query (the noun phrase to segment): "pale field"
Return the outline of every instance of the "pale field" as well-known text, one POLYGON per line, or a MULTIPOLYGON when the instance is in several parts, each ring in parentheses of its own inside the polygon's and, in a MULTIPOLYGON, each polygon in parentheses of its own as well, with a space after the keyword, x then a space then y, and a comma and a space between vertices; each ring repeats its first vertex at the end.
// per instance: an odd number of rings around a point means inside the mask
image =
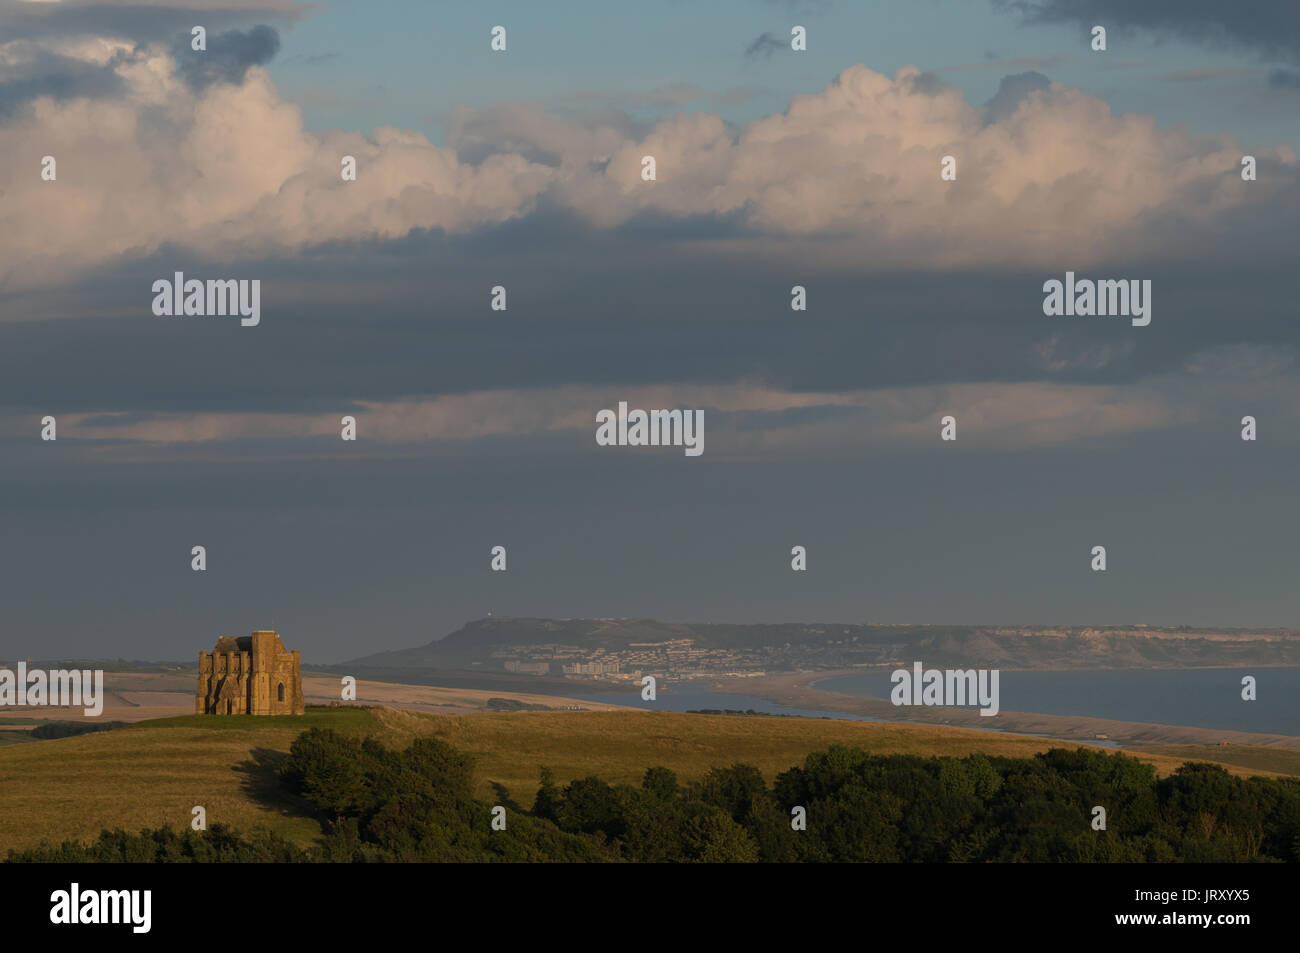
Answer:
MULTIPOLYGON (((98 716, 86 716, 83 708, 36 706, 6 706, 0 710, 0 718, 31 718, 56 721, 139 721, 194 714, 195 680, 194 676, 148 673, 121 673, 105 672, 103 712, 98 716)), ((503 698, 555 708, 573 706, 596 710, 612 710, 620 706, 530 693, 491 691, 358 681, 356 704, 385 706, 437 713, 461 714, 484 711, 489 698, 503 698)), ((302 678, 307 705, 326 705, 341 700, 341 677, 307 674, 302 678)), ((28 726, 7 726, 21 729, 28 726)))

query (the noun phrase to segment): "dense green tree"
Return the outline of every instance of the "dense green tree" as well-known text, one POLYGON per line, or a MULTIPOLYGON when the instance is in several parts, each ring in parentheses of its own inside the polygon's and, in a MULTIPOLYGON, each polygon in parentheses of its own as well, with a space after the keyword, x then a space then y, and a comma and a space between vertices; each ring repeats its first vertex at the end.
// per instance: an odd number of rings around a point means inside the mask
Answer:
POLYGON ((326 812, 335 820, 358 813, 363 807, 367 789, 361 742, 330 729, 312 728, 297 737, 291 745, 290 756, 281 767, 279 774, 291 790, 303 796, 326 812))
POLYGON ((679 793, 679 784, 676 774, 672 771, 663 767, 652 767, 646 770, 642 783, 642 788, 652 796, 661 801, 669 800, 677 797, 679 793))

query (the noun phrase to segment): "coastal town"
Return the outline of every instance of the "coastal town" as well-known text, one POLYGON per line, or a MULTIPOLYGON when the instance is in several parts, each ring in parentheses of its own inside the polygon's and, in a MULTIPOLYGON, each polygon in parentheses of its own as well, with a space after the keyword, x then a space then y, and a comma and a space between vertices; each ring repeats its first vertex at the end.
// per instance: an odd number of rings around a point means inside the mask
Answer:
POLYGON ((490 663, 511 673, 616 682, 636 682, 646 673, 681 681, 764 676, 769 673, 817 669, 832 669, 885 662, 878 646, 860 644, 846 629, 838 639, 828 635, 823 644, 790 643, 739 648, 703 647, 694 638, 677 638, 653 642, 630 642, 624 647, 586 647, 558 643, 505 645, 492 650, 490 663))

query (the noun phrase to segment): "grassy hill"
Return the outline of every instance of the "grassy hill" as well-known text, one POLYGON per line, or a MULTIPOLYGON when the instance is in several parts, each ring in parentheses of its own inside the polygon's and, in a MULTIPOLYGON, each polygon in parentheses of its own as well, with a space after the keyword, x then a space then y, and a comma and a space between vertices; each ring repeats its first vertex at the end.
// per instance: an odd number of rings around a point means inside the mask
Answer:
POLYGON ((990 667, 1065 670, 1085 668, 1161 668, 1300 664, 1300 630, 1129 626, 1062 626, 890 625, 843 623, 789 623, 755 624, 669 623, 651 619, 548 619, 495 616, 466 622, 459 630, 421 646, 372 654, 324 668, 346 674, 388 672, 416 669, 461 669, 492 660, 492 651, 506 645, 529 646, 552 644, 620 651, 635 643, 659 643, 674 639, 693 639, 696 648, 743 650, 782 650, 769 660, 795 671, 815 659, 817 668, 894 664, 901 659, 922 659, 938 667, 990 667))
MULTIPOLYGON (((935 726, 634 711, 534 712, 437 715, 383 708, 313 708, 300 717, 189 716, 143 721, 120 730, 0 747, 0 852, 48 840, 92 840, 104 826, 133 830, 168 823, 179 830, 189 824, 192 806, 203 805, 209 824, 222 821, 247 830, 261 823, 304 845, 320 834, 318 823, 274 783, 274 769, 296 735, 310 726, 329 726, 348 733, 377 736, 387 744, 403 745, 419 735, 434 734, 476 757, 478 795, 501 798, 500 785, 521 805, 531 806, 541 765, 552 766, 560 783, 593 774, 611 782, 638 782, 649 765, 673 768, 684 782, 699 778, 711 767, 742 761, 757 765, 769 779, 831 743, 854 744, 873 752, 963 756, 977 751, 992 755, 1029 756, 1060 744, 1036 738, 935 726)), ((1254 750, 1233 746, 1235 774, 1291 773, 1283 763, 1251 764, 1254 750)), ((1163 775, 1177 768, 1183 758, 1137 752, 1163 775)))

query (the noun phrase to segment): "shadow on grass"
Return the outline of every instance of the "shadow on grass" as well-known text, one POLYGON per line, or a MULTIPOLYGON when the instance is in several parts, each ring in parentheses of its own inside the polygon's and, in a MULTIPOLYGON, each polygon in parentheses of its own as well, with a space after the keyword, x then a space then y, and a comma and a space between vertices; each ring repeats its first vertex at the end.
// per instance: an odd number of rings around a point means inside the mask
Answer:
POLYGON ((283 816, 301 818, 318 822, 323 821, 322 814, 308 801, 290 792, 280 780, 279 769, 289 756, 286 752, 259 747, 251 750, 251 757, 235 765, 233 770, 242 775, 241 787, 246 795, 258 804, 283 816))
POLYGON ((509 812, 522 814, 528 812, 512 798, 508 789, 505 785, 498 781, 491 781, 490 783, 495 795, 494 804, 506 807, 509 812))

